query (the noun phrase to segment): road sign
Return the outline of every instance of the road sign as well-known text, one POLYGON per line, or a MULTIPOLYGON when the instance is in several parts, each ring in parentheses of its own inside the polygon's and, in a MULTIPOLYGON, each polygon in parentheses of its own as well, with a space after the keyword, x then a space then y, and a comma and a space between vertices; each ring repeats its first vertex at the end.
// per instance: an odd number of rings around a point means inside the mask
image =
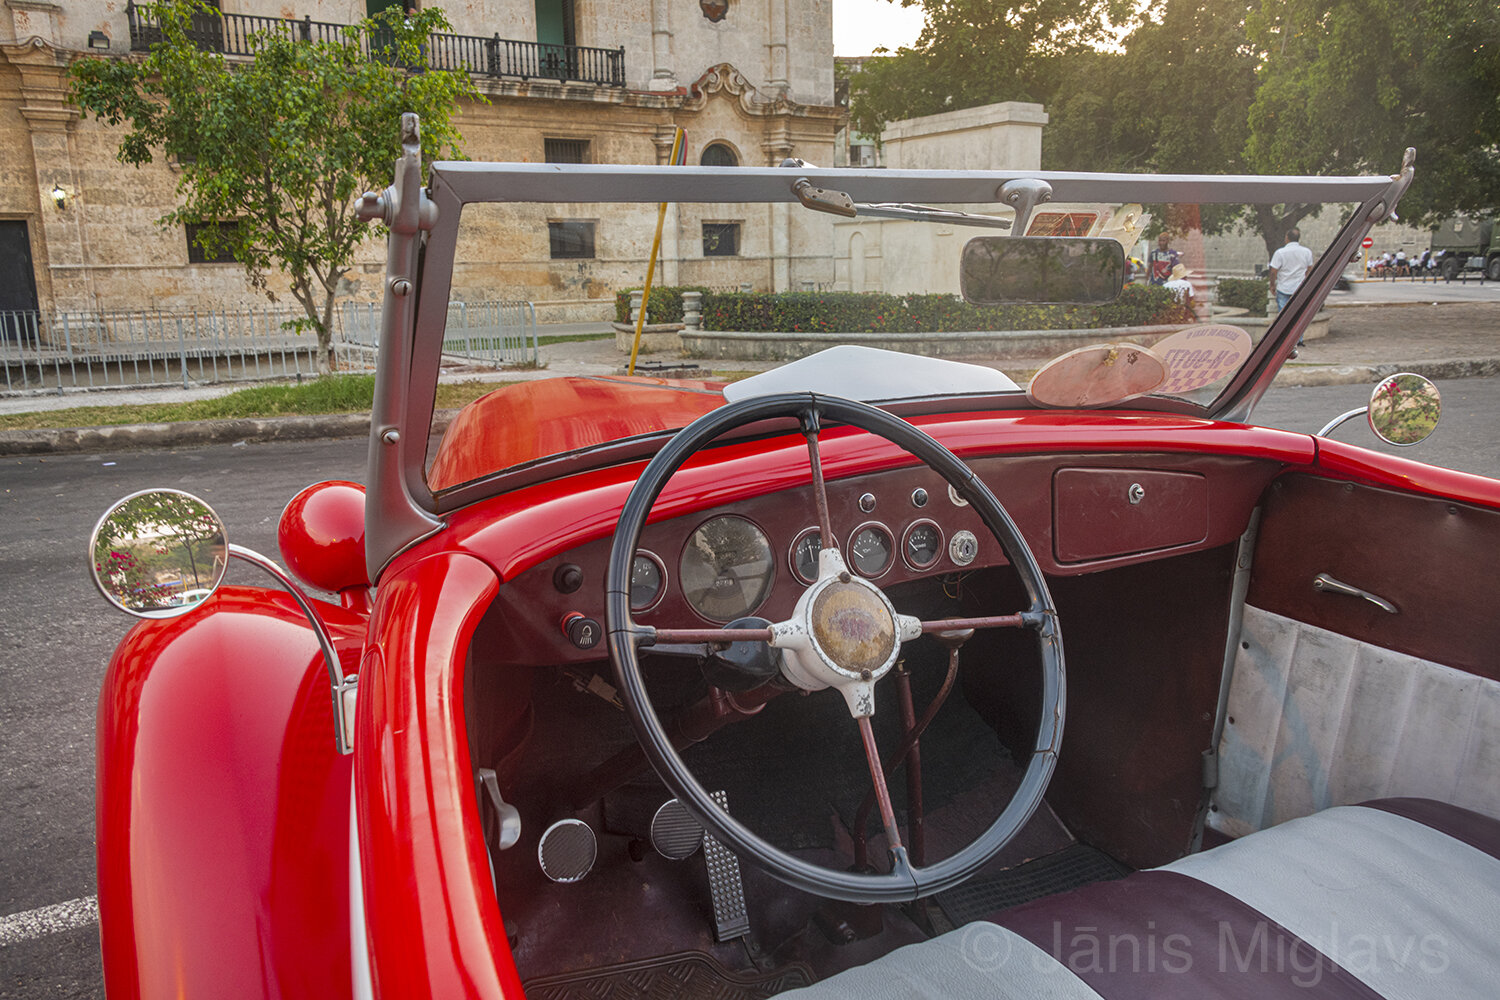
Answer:
POLYGON ((1373 238, 1368 236, 1363 239, 1362 243, 1362 247, 1367 249, 1373 247, 1374 243, 1373 238))

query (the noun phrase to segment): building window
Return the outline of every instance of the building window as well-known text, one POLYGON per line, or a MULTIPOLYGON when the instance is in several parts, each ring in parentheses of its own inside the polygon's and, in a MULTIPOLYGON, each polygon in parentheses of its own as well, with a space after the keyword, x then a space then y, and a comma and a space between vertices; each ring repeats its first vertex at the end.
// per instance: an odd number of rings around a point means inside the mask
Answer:
POLYGON ((237 229, 239 223, 234 221, 212 223, 190 224, 184 225, 189 263, 235 263, 235 259, 229 248, 221 244, 214 247, 212 253, 205 251, 199 241, 200 234, 207 230, 224 229, 223 235, 232 237, 232 230, 237 229))
POLYGON ((704 150, 700 159, 700 164, 704 166, 717 167, 734 167, 739 165, 737 157, 733 150, 727 145, 719 142, 709 144, 704 150))
POLYGON ((549 221, 550 256, 554 259, 579 259, 595 257, 595 222, 576 220, 549 221))
POLYGON ((545 138, 544 143, 544 155, 546 163, 589 163, 589 140, 583 139, 545 138))
POLYGON ((740 226, 739 223, 713 223, 705 222, 702 227, 703 253, 705 257, 718 256, 738 256, 740 226))

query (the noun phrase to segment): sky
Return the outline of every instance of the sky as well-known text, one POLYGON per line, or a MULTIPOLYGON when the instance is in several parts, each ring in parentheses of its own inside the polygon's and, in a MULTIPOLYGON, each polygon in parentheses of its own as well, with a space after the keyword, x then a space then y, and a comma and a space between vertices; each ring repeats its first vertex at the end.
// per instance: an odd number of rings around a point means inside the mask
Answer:
POLYGON ((923 25, 923 12, 920 6, 904 7, 892 0, 833 0, 833 30, 835 56, 862 56, 871 54, 876 47, 883 46, 893 51, 902 45, 908 45, 914 42, 923 25))

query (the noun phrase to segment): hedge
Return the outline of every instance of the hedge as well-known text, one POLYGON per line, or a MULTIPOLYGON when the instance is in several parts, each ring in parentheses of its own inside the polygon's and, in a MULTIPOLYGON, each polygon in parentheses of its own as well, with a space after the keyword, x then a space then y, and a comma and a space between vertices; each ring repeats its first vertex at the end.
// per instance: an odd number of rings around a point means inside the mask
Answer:
MULTIPOLYGON (((1162 287, 1130 283, 1113 303, 1097 306, 973 306, 949 294, 896 295, 881 293, 809 292, 766 293, 716 292, 697 286, 659 286, 652 289, 648 314, 652 323, 675 323, 683 321, 682 292, 704 292, 702 328, 711 331, 760 332, 844 332, 935 333, 998 330, 1042 330, 1137 326, 1192 322, 1193 314, 1162 287)), ((630 291, 618 292, 615 303, 616 322, 628 323, 630 291)))
POLYGON ((1216 305, 1247 309, 1250 316, 1267 316, 1269 293, 1269 284, 1267 279, 1239 279, 1226 277, 1218 280, 1216 294, 1216 305))
POLYGON ((974 306, 948 294, 895 295, 880 293, 796 292, 778 294, 717 292, 704 294, 702 328, 713 331, 760 332, 841 332, 932 333, 998 330, 1041 330, 1153 325, 1193 321, 1193 315, 1164 288, 1144 285, 1128 285, 1115 302, 1100 306, 974 306))

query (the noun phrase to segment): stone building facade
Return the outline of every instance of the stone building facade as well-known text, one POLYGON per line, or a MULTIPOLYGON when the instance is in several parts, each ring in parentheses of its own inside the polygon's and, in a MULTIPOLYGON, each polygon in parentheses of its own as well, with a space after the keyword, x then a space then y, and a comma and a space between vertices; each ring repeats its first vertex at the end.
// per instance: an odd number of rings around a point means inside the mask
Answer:
MULTIPOLYGON (((844 114, 835 104, 830 0, 466 0, 444 7, 455 35, 432 47, 430 60, 464 58, 488 104, 461 107, 458 122, 470 158, 522 162, 665 163, 676 125, 687 132, 686 162, 767 166, 792 156, 829 164, 844 114)), ((235 263, 194 262, 185 230, 160 227, 155 220, 175 206, 176 172, 163 159, 141 170, 121 165, 115 157, 121 132, 79 115, 66 101, 68 66, 82 57, 139 58, 139 11, 121 0, 0 0, 0 270, 0 310, 74 311, 230 307, 265 303, 235 263)), ((543 320, 597 319, 611 314, 614 290, 642 283, 655 225, 654 211, 544 204, 476 220, 454 296, 534 300, 543 320)), ((831 227, 781 206, 683 206, 669 211, 658 281, 780 290, 833 280, 831 227)), ((232 54, 234 34, 257 17, 289 21, 315 35, 324 25, 352 24, 390 0, 224 0, 215 42, 232 54)), ((347 285, 352 299, 374 299, 382 249, 365 246, 347 285)))

